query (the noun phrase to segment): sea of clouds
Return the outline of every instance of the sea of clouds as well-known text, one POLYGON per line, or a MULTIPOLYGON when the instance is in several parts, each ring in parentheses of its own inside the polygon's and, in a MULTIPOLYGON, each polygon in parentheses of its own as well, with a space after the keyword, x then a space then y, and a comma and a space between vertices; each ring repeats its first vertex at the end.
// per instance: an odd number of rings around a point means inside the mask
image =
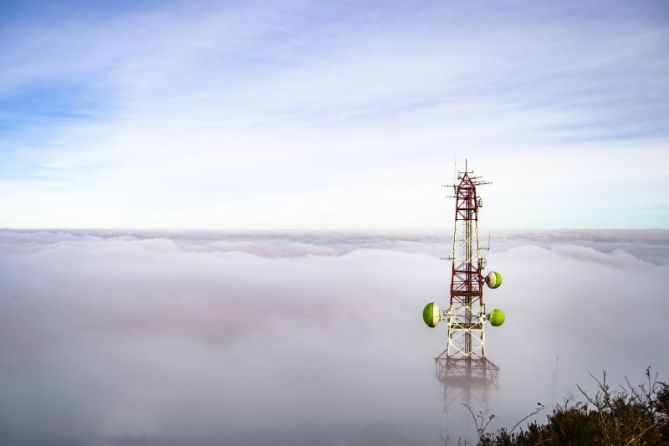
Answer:
MULTIPOLYGON (((428 329, 421 320, 422 307, 431 300, 447 307, 450 265, 438 258, 449 254, 449 232, 303 232, 9 231, 0 232, 0 444, 15 445, 414 444, 443 444, 443 438, 465 435, 468 413, 456 402, 444 416, 444 389, 435 377, 433 357, 444 349, 446 328, 428 329)), ((500 390, 490 392, 490 411, 498 416, 490 427, 509 426, 533 410, 538 400, 548 406, 578 393, 576 384, 595 387, 588 374, 606 370, 611 383, 638 382, 649 365, 667 379, 669 358, 666 352, 669 274, 669 230, 608 231, 512 231, 492 233, 488 267, 504 273, 504 286, 485 293, 487 306, 502 308, 508 316, 504 327, 488 329, 487 356, 500 367, 500 390)))

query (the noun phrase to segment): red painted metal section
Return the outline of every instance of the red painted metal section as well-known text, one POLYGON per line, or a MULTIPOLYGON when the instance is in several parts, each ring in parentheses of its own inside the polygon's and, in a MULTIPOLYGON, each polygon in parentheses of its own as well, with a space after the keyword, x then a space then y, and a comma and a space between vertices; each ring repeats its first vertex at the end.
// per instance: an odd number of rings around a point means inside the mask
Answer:
MULTIPOLYGON (((474 258, 478 261, 478 241, 477 226, 481 202, 477 192, 477 185, 487 184, 466 169, 458 175, 459 183, 453 186, 455 194, 455 225, 453 254, 459 249, 465 250, 465 256, 454 255, 452 262, 450 297, 450 308, 467 306, 473 309, 483 305, 483 296, 484 280, 481 263, 470 261, 474 258), (458 245, 458 228, 464 228, 465 240, 462 246, 458 245)), ((484 404, 487 413, 488 389, 498 389, 499 368, 485 357, 484 349, 479 356, 471 351, 471 339, 468 338, 467 352, 448 355, 448 349, 435 358, 437 378, 444 384, 445 398, 445 411, 450 404, 447 396, 454 390, 460 389, 464 404, 469 405, 472 401, 472 392, 478 393, 480 402, 484 404)), ((468 313, 471 317, 464 323, 473 328, 476 322, 473 314, 468 313)))
MULTIPOLYGON (((452 263, 452 269, 451 292, 450 304, 470 305, 473 299, 478 299, 481 304, 483 303, 483 287, 484 279, 481 273, 481 265, 475 267, 471 263, 463 262, 456 263, 455 258, 452 263)), ((465 172, 462 177, 460 182, 455 188, 455 198, 456 202, 455 211, 455 223, 457 227, 459 221, 460 222, 473 224, 473 222, 478 221, 479 203, 476 187, 476 184, 469 175, 469 172, 465 172)))

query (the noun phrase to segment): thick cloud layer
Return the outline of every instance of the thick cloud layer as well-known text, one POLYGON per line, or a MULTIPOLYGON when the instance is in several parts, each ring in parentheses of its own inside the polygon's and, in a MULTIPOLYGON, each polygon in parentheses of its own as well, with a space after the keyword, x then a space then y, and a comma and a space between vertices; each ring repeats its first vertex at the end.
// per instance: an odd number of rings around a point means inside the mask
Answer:
MULTIPOLYGON (((445 345, 445 328, 427 329, 419 316, 424 304, 433 300, 447 306, 449 268, 433 254, 448 252, 448 234, 352 233, 207 233, 27 232, 0 232, 0 443, 9 445, 56 444, 140 445, 151 444, 439 444, 441 435, 461 434, 454 426, 467 414, 456 404, 442 421, 443 389, 435 379, 432 359, 445 345)), ((590 384, 588 373, 606 369, 613 381, 638 377, 648 364, 666 374, 669 369, 664 343, 669 331, 664 320, 669 304, 664 297, 669 281, 668 231, 566 232, 554 233, 496 233, 488 264, 505 275, 504 287, 486 294, 487 305, 505 309, 508 323, 488 332, 488 355, 501 369, 499 391, 491 392, 491 408, 502 424, 514 422, 532 410, 536 401, 550 403, 575 391, 575 383, 590 384), (556 356, 560 356, 556 389, 553 378, 556 356)))

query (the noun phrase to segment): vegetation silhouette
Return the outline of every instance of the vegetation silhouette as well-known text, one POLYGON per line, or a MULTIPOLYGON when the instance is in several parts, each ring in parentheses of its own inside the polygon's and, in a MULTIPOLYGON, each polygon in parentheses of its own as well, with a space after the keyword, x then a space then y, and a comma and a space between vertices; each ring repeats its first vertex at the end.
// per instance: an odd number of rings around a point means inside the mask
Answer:
POLYGON ((517 432, 514 431, 522 422, 543 410, 544 406, 539 403, 536 410, 521 420, 510 430, 503 428, 494 434, 485 432, 494 415, 486 418, 481 414, 476 415, 470 410, 476 426, 479 446, 525 446, 544 445, 548 446, 591 445, 612 445, 616 446, 659 445, 669 446, 669 384, 658 381, 658 373, 652 374, 650 367, 645 370, 645 379, 642 384, 632 385, 626 378, 626 384, 612 389, 607 382, 605 371, 601 380, 591 375, 597 384, 596 394, 591 394, 577 386, 585 401, 570 399, 556 406, 543 424, 534 421, 517 432))

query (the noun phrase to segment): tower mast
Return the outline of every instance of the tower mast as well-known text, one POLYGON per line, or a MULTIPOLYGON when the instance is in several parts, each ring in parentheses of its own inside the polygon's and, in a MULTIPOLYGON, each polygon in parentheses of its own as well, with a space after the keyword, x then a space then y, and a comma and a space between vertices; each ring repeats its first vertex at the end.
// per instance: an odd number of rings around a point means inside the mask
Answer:
MULTIPOLYGON (((487 315, 483 295, 484 283, 494 289, 502 284, 502 275, 496 272, 491 272, 484 276, 483 271, 486 266, 486 259, 480 255, 479 232, 478 224, 480 208, 483 204, 477 188, 489 183, 474 175, 474 171, 469 171, 465 160, 465 170, 457 173, 457 184, 452 185, 454 191, 455 205, 453 240, 451 257, 451 279, 449 307, 447 311, 440 310, 437 304, 431 303, 425 307, 423 315, 427 325, 434 328, 441 320, 448 323, 447 348, 435 358, 437 378, 445 385, 445 396, 454 391, 463 393, 464 404, 471 404, 472 390, 481 390, 480 401, 487 407, 487 389, 498 387, 498 378, 499 368, 485 357, 485 323, 489 321, 494 326, 502 325, 505 317, 503 311, 495 309, 487 315)), ((449 402, 447 397, 445 403, 445 411, 449 402)))
POLYGON ((458 173, 458 185, 453 185, 455 200, 455 221, 453 237, 450 296, 449 310, 446 314, 448 323, 448 342, 446 353, 454 357, 485 357, 485 327, 486 317, 483 299, 483 287, 484 279, 482 273, 486 260, 480 256, 479 233, 478 227, 479 209, 483 203, 477 192, 477 186, 490 183, 483 181, 467 169, 467 162, 465 162, 465 171, 458 173))

